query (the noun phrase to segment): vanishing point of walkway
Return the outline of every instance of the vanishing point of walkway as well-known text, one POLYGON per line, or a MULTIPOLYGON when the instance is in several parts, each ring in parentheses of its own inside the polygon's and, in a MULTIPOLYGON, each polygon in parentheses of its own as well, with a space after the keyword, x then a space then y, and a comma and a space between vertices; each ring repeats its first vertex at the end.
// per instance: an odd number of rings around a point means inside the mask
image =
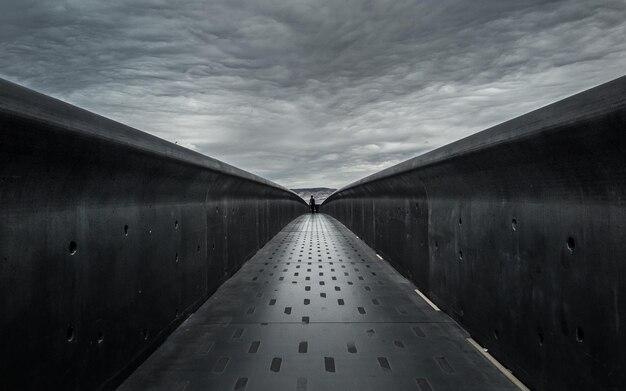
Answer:
POLYGON ((340 223, 325 215, 306 215, 296 219, 269 242, 168 338, 164 344, 126 380, 119 390, 201 390, 205 391, 304 390, 395 390, 439 391, 477 390, 518 390, 513 384, 469 344, 466 333, 449 317, 434 309, 415 292, 415 287, 340 223))

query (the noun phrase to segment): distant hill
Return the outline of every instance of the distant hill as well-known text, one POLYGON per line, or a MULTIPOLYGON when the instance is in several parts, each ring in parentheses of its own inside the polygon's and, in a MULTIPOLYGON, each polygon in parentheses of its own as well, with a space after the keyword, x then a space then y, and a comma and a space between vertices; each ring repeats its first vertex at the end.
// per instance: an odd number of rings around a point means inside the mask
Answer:
POLYGON ((315 199, 317 204, 321 204, 329 195, 333 193, 336 189, 321 187, 314 188, 307 188, 291 189, 307 202, 309 201, 311 195, 313 195, 315 199))

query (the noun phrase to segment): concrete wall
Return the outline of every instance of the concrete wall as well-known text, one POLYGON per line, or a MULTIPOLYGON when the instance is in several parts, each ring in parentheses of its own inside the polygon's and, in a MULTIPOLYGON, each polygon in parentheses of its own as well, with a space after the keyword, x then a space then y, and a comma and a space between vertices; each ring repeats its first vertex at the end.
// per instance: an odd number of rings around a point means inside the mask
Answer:
POLYGON ((0 390, 49 389, 111 389, 153 351, 167 335, 199 306, 216 288, 294 217, 308 211, 304 202, 292 192, 266 180, 136 130, 5 81, 0 81, 0 390))
POLYGON ((626 76, 618 79, 471 136, 373 175, 339 190, 322 205, 322 211, 338 218, 408 277, 439 306, 464 326, 478 341, 533 390, 626 390, 626 76))

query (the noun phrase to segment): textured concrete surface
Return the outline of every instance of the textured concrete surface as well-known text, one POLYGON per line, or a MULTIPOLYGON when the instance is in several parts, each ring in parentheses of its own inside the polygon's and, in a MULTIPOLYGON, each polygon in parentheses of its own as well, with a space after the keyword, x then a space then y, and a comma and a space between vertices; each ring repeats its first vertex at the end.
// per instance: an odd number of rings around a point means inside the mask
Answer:
POLYGON ((267 241, 296 216, 307 212, 307 206, 296 194, 266 180, 107 119, 15 85, 0 81, 0 362, 0 390, 50 389, 87 390, 114 387, 160 344, 164 338, 267 241))
POLYGON ((120 387, 120 391, 143 390, 247 390, 356 390, 414 390, 418 391, 517 390, 507 379, 468 343, 466 334, 449 316, 435 310, 414 291, 414 286, 336 220, 324 215, 304 215, 292 222, 264 247, 168 338, 166 342, 120 387))
POLYGON ((626 76, 491 128, 353 183, 331 195, 320 209, 336 217, 388 260, 466 329, 497 358, 533 389, 557 391, 626 390, 626 282, 626 251, 622 241, 626 234, 626 131, 626 76))

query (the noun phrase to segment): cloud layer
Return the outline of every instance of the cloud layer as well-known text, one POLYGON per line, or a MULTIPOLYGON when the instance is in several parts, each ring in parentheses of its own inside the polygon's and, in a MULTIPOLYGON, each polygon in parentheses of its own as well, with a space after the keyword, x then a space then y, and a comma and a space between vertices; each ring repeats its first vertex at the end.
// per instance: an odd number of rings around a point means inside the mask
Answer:
POLYGON ((492 1, 324 0, 200 0, 61 0, 12 2, 0 0, 0 76, 224 161, 290 187, 324 186, 340 187, 376 171, 626 73, 626 3, 622 0, 540 1, 492 1))

